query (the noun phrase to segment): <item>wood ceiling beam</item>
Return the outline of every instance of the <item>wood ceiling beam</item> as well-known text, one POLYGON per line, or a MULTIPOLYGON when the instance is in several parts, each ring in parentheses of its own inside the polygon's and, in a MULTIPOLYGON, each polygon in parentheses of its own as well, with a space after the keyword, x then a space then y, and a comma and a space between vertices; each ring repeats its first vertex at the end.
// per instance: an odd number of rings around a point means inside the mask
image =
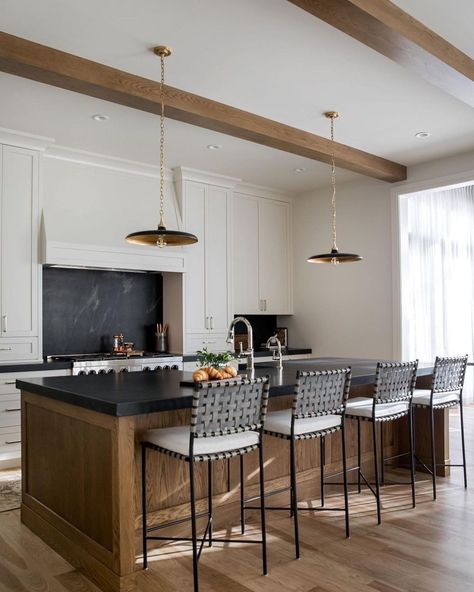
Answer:
MULTIPOLYGON (((136 109, 156 114, 160 113, 159 83, 5 33, 0 31, 0 70, 12 74, 136 109)), ((166 117, 323 162, 330 163, 332 146, 329 139, 184 91, 165 85, 165 113, 166 117)), ((406 179, 406 167, 402 165, 339 143, 334 143, 334 150, 337 166, 388 182, 394 182, 406 179)))
MULTIPOLYGON (((394 4, 388 0, 288 0, 293 4, 340 30, 415 73, 434 85, 471 106, 474 107, 474 60, 394 4)), ((450 5, 450 10, 456 9, 450 5)))

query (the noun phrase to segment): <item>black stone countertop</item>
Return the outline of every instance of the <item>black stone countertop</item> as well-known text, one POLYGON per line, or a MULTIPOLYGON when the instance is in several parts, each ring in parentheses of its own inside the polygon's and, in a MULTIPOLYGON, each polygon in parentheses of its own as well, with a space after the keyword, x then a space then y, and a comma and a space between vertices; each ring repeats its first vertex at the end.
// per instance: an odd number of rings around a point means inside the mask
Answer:
POLYGON ((72 361, 53 361, 49 362, 43 361, 45 362, 29 362, 12 364, 0 364, 0 373, 21 372, 40 371, 72 369, 72 361))
MULTIPOLYGON (((4 364, 5 363, 0 364, 0 373, 19 372, 42 371, 68 369, 72 369, 72 361, 44 361, 42 362, 32 362, 4 364)), ((283 350, 283 355, 292 355, 311 354, 312 350, 308 348, 288 348, 283 350)), ((197 359, 197 355, 193 354, 175 354, 178 356, 183 355, 183 362, 196 361, 197 359)), ((254 352, 255 358, 268 356, 272 355, 270 351, 266 350, 258 350, 254 352)), ((242 363, 244 363, 246 359, 242 358, 242 363)), ((159 357, 160 353, 157 353, 157 357, 159 357)))
MULTIPOLYGON (((17 380, 17 388, 25 391, 114 416, 129 416, 176 409, 191 407, 193 388, 180 386, 180 380, 191 379, 191 373, 170 370, 162 374, 148 373, 142 372, 60 377, 48 377, 25 380, 17 380)), ((352 385, 370 384, 374 382, 376 361, 350 358, 316 358, 304 360, 285 361, 281 372, 271 363, 256 364, 255 376, 270 376, 270 396, 293 394, 296 373, 298 369, 307 370, 330 369, 352 366, 352 385)), ((418 375, 427 375, 432 373, 432 365, 424 364, 419 369, 418 375)))
MULTIPOLYGON (((287 348, 282 348, 282 356, 287 356, 307 354, 312 354, 312 348, 298 348, 291 347, 287 348)), ((263 357, 272 357, 272 352, 267 349, 255 349, 254 352, 254 358, 263 357)), ((195 354, 183 354, 183 362, 189 362, 196 361, 198 356, 195 354)), ((241 359, 243 363, 245 360, 245 356, 241 359)))

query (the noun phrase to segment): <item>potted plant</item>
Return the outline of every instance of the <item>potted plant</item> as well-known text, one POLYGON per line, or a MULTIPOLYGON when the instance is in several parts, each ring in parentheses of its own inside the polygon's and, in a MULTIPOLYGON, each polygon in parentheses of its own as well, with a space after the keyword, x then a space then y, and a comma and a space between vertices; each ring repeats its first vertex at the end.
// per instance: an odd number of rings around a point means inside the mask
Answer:
POLYGON ((209 352, 206 347, 201 350, 197 351, 199 369, 193 373, 193 378, 195 381, 218 380, 233 378, 237 375, 237 370, 229 364, 233 359, 231 352, 223 352, 217 353, 209 352))

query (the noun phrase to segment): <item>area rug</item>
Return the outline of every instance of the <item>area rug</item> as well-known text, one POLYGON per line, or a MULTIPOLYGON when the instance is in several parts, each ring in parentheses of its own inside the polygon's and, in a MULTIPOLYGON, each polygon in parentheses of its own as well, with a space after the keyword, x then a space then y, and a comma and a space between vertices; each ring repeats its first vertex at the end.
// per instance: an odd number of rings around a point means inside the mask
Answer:
POLYGON ((20 508, 21 500, 21 472, 18 470, 9 470, 7 471, 0 471, 0 513, 20 508))

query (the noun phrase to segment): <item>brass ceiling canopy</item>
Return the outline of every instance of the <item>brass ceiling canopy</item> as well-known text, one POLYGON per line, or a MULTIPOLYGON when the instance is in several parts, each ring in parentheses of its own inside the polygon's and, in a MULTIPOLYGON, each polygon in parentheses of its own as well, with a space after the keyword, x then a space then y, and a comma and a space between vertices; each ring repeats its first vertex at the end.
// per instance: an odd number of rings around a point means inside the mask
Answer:
POLYGON ((335 111, 329 111, 323 114, 331 120, 331 140, 332 144, 331 165, 331 177, 332 195, 331 199, 332 215, 332 248, 330 252, 317 255, 315 255, 307 259, 307 262, 312 263, 330 263, 335 264, 359 261, 362 260, 362 256, 351 253, 340 253, 337 247, 336 218, 336 183, 334 145, 334 120, 339 117, 339 113, 335 111))
POLYGON ((160 94, 160 102, 161 106, 160 113, 160 211, 159 209, 160 219, 157 229, 138 231, 127 235, 125 240, 130 243, 148 246, 157 246, 161 248, 168 246, 180 246, 189 245, 197 242, 198 238, 194 235, 190 233, 174 230, 168 230, 165 225, 164 220, 164 161, 165 157, 164 152, 164 83, 164 58, 171 55, 171 48, 164 46, 158 46, 152 49, 156 55, 160 57, 161 67, 160 94))

